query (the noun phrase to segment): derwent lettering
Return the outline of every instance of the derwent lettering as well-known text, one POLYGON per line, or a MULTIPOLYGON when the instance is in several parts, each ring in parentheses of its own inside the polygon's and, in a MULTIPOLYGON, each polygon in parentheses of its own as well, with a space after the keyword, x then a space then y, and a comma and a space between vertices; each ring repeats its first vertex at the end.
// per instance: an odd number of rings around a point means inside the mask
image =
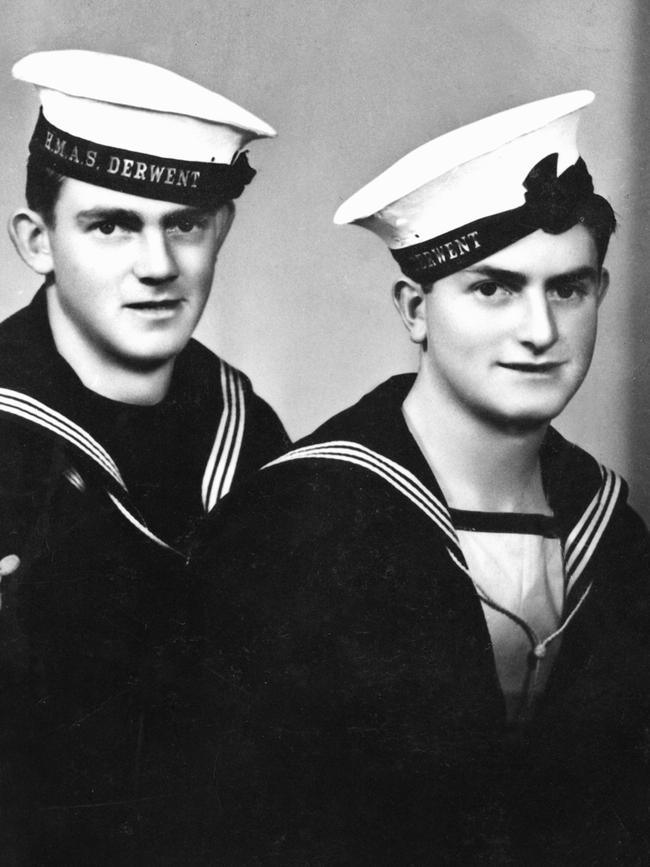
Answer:
POLYGON ((121 157, 114 154, 109 155, 107 164, 102 163, 97 151, 76 143, 70 147, 67 140, 56 135, 51 131, 47 131, 44 144, 45 148, 53 154, 70 162, 85 166, 107 174, 156 183, 197 189, 201 176, 200 170, 181 169, 163 164, 121 157))

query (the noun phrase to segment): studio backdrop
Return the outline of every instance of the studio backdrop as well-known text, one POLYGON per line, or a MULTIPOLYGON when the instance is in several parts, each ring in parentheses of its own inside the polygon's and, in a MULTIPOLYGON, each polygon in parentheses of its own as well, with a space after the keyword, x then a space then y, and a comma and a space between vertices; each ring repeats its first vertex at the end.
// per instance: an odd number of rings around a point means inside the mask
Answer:
MULTIPOLYGON (((650 13, 644 0, 403 0, 185 0, 104 0, 5 0, 0 34, 2 125, 1 189, 4 220, 22 201, 27 144, 36 116, 36 96, 9 76, 12 63, 31 50, 83 48, 129 55, 168 67, 226 95, 266 120, 280 132, 277 140, 252 144, 249 158, 260 173, 240 201, 234 227, 219 260, 214 289, 197 336, 252 378, 258 392, 275 406, 294 437, 305 433, 392 373, 415 368, 416 356, 391 304, 391 288, 400 272, 378 239, 357 227, 335 228, 331 216, 342 201, 408 150, 454 127, 520 103, 574 89, 591 88, 598 96, 581 121, 581 148, 599 191, 612 201, 620 222, 608 259, 612 285, 603 306, 595 361, 585 387, 558 422, 559 429, 630 479, 634 504, 650 519, 650 392, 648 240, 650 118, 647 107, 650 60, 650 13)), ((0 298, 2 318, 28 302, 39 283, 21 264, 6 236, 2 238, 3 289, 0 298)))

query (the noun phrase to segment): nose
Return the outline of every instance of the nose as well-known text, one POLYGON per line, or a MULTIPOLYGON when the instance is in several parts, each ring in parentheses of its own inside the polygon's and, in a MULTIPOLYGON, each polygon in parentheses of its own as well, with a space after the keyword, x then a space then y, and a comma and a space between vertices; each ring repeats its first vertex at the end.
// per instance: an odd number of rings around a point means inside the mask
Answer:
POLYGON ((173 280, 179 275, 178 266, 171 247, 163 229, 153 228, 148 231, 143 231, 139 236, 137 254, 133 269, 135 276, 142 282, 149 285, 155 285, 173 280))
POLYGON ((533 290, 524 294, 522 309, 522 317, 519 330, 519 340, 535 354, 541 354, 552 346, 558 340, 558 332, 555 312, 544 290, 540 286, 540 290, 533 290))

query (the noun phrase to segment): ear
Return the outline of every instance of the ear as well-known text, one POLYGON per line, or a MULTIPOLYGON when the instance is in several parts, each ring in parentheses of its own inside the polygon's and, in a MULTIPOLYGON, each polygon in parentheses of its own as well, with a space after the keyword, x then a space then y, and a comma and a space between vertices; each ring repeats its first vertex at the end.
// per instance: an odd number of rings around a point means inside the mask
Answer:
POLYGON ((607 292, 609 286, 610 278, 609 273, 607 269, 603 267, 600 274, 600 284, 598 289, 598 293, 597 302, 599 306, 601 304, 607 292))
POLYGON ((422 287, 409 281, 401 280, 393 286, 393 301, 409 334, 410 340, 417 344, 425 343, 427 336, 425 294, 422 287))
POLYGON ((54 268, 49 232, 48 228, 40 214, 30 209, 25 208, 15 212, 9 220, 8 231, 13 244, 22 260, 38 274, 46 275, 52 272, 54 268))
POLYGON ((219 252, 229 232, 235 216, 235 207, 234 202, 230 201, 219 206, 216 215, 217 247, 217 253, 219 252))

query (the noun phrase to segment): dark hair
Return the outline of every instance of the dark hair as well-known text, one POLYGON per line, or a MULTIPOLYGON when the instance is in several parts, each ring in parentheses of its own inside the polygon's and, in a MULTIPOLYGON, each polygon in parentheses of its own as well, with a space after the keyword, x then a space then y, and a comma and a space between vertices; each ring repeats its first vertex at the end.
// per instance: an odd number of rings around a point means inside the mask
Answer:
POLYGON ((47 167, 41 165, 30 157, 27 164, 26 190, 25 194, 28 207, 40 214, 46 224, 50 227, 54 225, 55 219, 54 212, 64 178, 64 176, 47 167))
POLYGON ((617 222, 613 208, 605 198, 594 193, 589 198, 584 205, 580 208, 577 223, 585 226, 591 233, 596 245, 599 268, 602 267, 607 251, 610 239, 616 228, 617 222))

